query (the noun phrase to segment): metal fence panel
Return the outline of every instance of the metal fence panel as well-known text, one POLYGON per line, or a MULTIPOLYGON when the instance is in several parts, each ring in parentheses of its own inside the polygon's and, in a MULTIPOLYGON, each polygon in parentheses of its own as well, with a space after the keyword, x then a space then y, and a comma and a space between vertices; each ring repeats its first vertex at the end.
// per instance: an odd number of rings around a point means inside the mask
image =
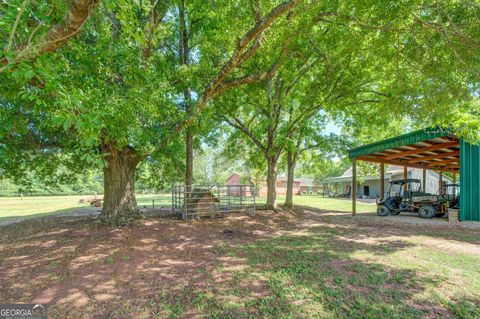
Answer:
POLYGON ((201 216, 212 216, 212 215, 243 211, 254 214, 256 209, 256 190, 254 185, 215 185, 211 186, 201 185, 174 185, 172 188, 172 212, 179 215, 184 219, 193 218, 201 216))

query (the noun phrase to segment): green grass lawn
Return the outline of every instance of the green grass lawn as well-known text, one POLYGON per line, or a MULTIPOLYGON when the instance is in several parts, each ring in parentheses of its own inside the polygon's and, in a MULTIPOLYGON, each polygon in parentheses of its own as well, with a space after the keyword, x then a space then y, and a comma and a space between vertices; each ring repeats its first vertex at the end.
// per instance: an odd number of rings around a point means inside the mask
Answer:
POLYGON ((170 194, 161 195, 157 194, 137 194, 136 196, 137 202, 140 207, 146 206, 151 208, 154 204, 156 208, 161 206, 166 207, 170 207, 172 202, 172 199, 170 194))
MULTIPOLYGON (((81 209, 89 207, 89 204, 80 204, 78 200, 93 197, 84 195, 82 196, 52 196, 30 197, 0 197, 0 221, 16 217, 41 216, 67 212, 74 209, 81 209)), ((351 201, 348 199, 324 198, 317 195, 309 195, 307 196, 294 196, 294 203, 297 205, 307 206, 320 209, 351 212, 351 201)), ((154 201, 155 207, 164 206, 171 206, 171 195, 167 195, 137 194, 137 201, 140 207, 146 206, 151 208, 154 201)), ((370 212, 375 211, 375 204, 363 203, 357 202, 357 208, 358 212, 370 212)), ((285 201, 285 196, 278 196, 277 201, 280 205, 285 201)), ((256 201, 260 204, 265 203, 265 198, 261 198, 256 201)))
POLYGON ((88 205, 79 203, 80 198, 85 198, 88 196, 42 196, 40 197, 0 197, 0 220, 13 217, 39 216, 63 212, 74 208, 87 207, 88 205))
MULTIPOLYGON (((463 244, 469 247, 480 239, 480 235, 474 235, 470 242, 455 242, 463 239, 452 231, 429 233, 418 229, 410 230, 388 228, 389 234, 369 230, 369 236, 363 236, 363 231, 353 223, 348 223, 352 228, 345 228, 340 217, 325 218, 326 225, 312 228, 308 234, 289 234, 245 245, 234 245, 226 244, 218 250, 219 255, 226 254, 236 260, 243 260, 245 266, 233 272, 229 289, 215 288, 220 293, 206 295, 200 302, 210 318, 237 317, 240 309, 255 309, 269 318, 465 318, 480 318, 480 257, 477 252, 455 251, 463 244), (249 298, 249 291, 241 285, 246 282, 262 282, 269 292, 257 298, 249 298)), ((255 317, 247 310, 247 317, 255 317)))
MULTIPOLYGON (((351 212, 352 206, 351 199, 344 199, 323 197, 319 195, 304 195, 300 196, 294 196, 294 204, 297 205, 306 206, 320 209, 340 211, 347 212, 351 212)), ((364 203, 357 201, 357 212, 361 213, 368 212, 376 212, 376 203, 364 203)), ((278 196, 277 201, 280 205, 284 202, 285 198, 284 196, 278 196)))
MULTIPOLYGON (((0 197, 0 221, 20 217, 30 217, 51 215, 76 210, 89 209, 90 205, 78 202, 82 199, 92 198, 92 195, 76 195, 74 196, 49 196, 27 197, 0 197)), ((154 200, 156 206, 167 206, 171 205, 171 196, 166 196, 146 194, 147 195, 139 194, 137 196, 137 201, 139 206, 152 206, 152 200, 154 200)))

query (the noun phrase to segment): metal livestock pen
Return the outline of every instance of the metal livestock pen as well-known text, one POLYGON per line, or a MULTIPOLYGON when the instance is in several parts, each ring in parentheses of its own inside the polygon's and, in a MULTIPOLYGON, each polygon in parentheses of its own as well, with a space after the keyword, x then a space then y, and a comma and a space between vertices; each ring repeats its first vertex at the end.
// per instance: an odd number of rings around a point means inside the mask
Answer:
POLYGON ((246 212, 254 214, 256 210, 256 190, 254 185, 214 185, 210 186, 204 185, 193 185, 189 186, 183 185, 174 185, 172 188, 172 213, 179 215, 183 219, 194 218, 202 216, 210 216, 218 214, 222 214, 232 212, 246 212))

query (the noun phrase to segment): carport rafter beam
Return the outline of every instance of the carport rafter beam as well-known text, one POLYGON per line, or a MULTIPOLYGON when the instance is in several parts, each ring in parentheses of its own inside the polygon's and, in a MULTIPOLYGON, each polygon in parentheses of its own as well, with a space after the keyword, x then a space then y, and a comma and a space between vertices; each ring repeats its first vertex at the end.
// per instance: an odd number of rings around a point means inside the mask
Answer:
POLYGON ((443 143, 415 149, 392 154, 382 157, 382 159, 389 160, 416 154, 433 151, 443 149, 449 148, 450 147, 459 146, 459 142, 457 141, 453 141, 451 142, 443 143))
POLYGON ((409 164, 416 163, 428 160, 443 158, 449 157, 456 156, 460 155, 460 151, 453 151, 451 152, 446 152, 438 154, 420 157, 409 160, 408 161, 407 163, 409 164))
POLYGON ((454 158, 450 159, 439 161, 432 162, 427 164, 427 167, 435 167, 441 165, 447 164, 454 163, 454 162, 459 163, 460 159, 458 158, 454 158))
MULTIPOLYGON (((405 161, 400 161, 386 160, 382 159, 385 157, 373 157, 363 156, 359 156, 355 159, 368 162, 379 163, 389 164, 390 165, 403 166, 407 165, 405 161)), ((407 164, 408 168, 409 167, 424 169, 434 169, 431 167, 427 167, 427 165, 423 164, 416 163, 414 164, 407 164)), ((437 169, 439 169, 453 173, 458 173, 458 169, 452 168, 441 167, 437 169)))
POLYGON ((448 165, 444 167, 447 169, 458 169, 460 168, 460 164, 455 164, 453 165, 448 165))
MULTIPOLYGON (((406 162, 390 160, 385 160, 384 157, 372 157, 364 156, 360 156, 356 159, 368 162, 381 163, 392 165, 400 166, 404 166, 406 162)), ((414 164, 412 165, 408 165, 409 167, 422 168, 427 168, 427 166, 422 164, 414 164)))

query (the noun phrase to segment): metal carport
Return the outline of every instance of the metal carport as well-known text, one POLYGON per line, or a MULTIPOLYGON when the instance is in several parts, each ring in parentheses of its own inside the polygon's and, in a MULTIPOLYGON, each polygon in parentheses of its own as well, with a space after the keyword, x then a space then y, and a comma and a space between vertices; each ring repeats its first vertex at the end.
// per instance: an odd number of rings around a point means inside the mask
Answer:
POLYGON ((480 147, 469 143, 453 134, 449 130, 437 127, 420 130, 349 150, 349 156, 352 160, 352 214, 356 215, 357 171, 357 161, 380 163, 380 188, 382 192, 381 197, 383 197, 385 164, 403 166, 406 175, 407 167, 423 168, 423 185, 425 185, 426 171, 428 169, 440 172, 449 172, 453 174, 455 179, 457 174, 460 174, 460 203, 459 220, 480 221, 480 147))

